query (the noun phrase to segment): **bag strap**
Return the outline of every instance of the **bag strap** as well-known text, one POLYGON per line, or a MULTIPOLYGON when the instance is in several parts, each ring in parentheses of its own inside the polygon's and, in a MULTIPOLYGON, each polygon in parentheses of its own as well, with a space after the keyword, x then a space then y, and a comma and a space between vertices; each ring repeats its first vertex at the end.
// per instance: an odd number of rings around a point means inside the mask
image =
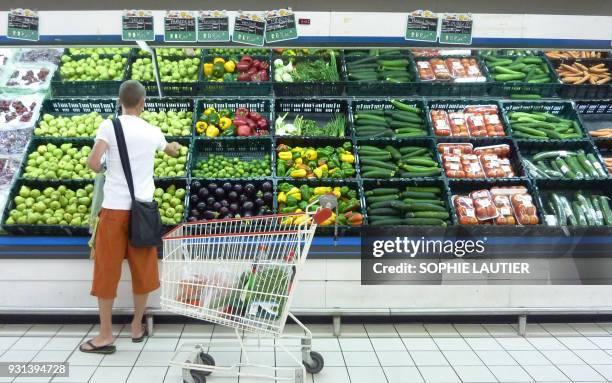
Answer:
POLYGON ((112 121, 114 128, 115 134, 121 162, 132 200, 135 201, 135 196, 133 180, 131 168, 125 138, 121 123, 118 118, 113 118, 112 121))

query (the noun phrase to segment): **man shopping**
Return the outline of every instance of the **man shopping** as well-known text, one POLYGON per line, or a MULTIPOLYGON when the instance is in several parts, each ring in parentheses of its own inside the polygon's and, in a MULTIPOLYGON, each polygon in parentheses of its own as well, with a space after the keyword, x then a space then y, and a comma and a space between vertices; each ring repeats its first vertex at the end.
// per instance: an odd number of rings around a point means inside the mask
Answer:
MULTIPOLYGON (((99 125, 95 143, 87 163, 90 168, 96 172, 103 171, 102 158, 106 153, 106 178, 104 186, 104 196, 95 238, 95 259, 93 280, 91 295, 98 297, 100 324, 100 333, 80 346, 82 352, 109 354, 116 351, 112 329, 112 308, 121 274, 123 260, 127 258, 131 273, 133 296, 135 309, 131 327, 132 342, 142 342, 148 333, 142 321, 149 293, 160 287, 159 281, 157 251, 156 247, 134 247, 130 244, 128 229, 132 199, 123 170, 113 124, 111 120, 106 120, 99 125)), ((177 142, 167 143, 161 130, 149 124, 139 117, 144 108, 146 92, 144 86, 138 82, 130 80, 123 83, 119 91, 119 99, 122 109, 122 114, 119 118, 125 138, 133 180, 136 201, 152 202, 155 188, 153 178, 155 153, 158 149, 173 157, 178 155, 180 146, 177 142)))

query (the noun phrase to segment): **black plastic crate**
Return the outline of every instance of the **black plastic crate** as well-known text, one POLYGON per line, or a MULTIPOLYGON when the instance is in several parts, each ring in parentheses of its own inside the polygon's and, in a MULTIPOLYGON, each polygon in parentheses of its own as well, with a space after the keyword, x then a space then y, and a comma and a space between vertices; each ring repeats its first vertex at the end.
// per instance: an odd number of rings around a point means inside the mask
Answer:
MULTIPOLYGON (((395 106, 388 100, 382 99, 357 99, 351 101, 350 108, 350 116, 351 130, 355 133, 355 114, 360 111, 364 111, 381 109, 385 111, 390 110, 396 110, 395 106)), ((428 119, 429 112, 426 103, 421 99, 411 98, 398 98, 397 100, 407 105, 419 108, 421 111, 420 116, 425 124, 426 131, 427 135, 423 137, 428 137, 432 136, 432 132, 431 125, 428 119)), ((369 137, 358 137, 355 134, 357 141, 372 139, 369 137)))
POLYGON ((171 176, 165 177, 161 177, 154 175, 155 180, 170 180, 183 179, 188 177, 191 168, 192 154, 193 151, 192 146, 193 146, 191 138, 187 137, 188 138, 177 138, 172 140, 179 143, 182 146, 187 148, 186 163, 185 161, 184 168, 185 172, 184 175, 171 176))
MULTIPOLYGON (((274 141, 273 161, 276 167, 276 178, 281 179, 284 181, 289 181, 293 180, 297 181, 304 180, 317 180, 317 178, 299 178, 285 177, 278 173, 278 167, 280 160, 278 156, 278 147, 281 145, 287 145, 292 148, 299 147, 303 148, 310 147, 316 149, 328 146, 335 148, 341 147, 345 143, 351 143, 351 152, 355 157, 355 163, 352 164, 353 169, 355 169, 355 173, 352 177, 338 178, 326 177, 319 179, 322 181, 330 181, 342 179, 353 181, 357 179, 357 170, 356 149, 351 140, 347 138, 343 138, 301 137, 292 137, 286 136, 284 137, 276 137, 274 141)), ((286 168, 289 170, 290 166, 286 168)))
MULTIPOLYGON (((364 145, 377 147, 383 149, 387 146, 391 146, 397 149, 408 146, 417 146, 425 148, 431 152, 433 159, 438 165, 438 167, 442 168, 440 156, 436 148, 435 141, 431 138, 414 138, 392 139, 384 139, 379 138, 365 141, 359 141, 356 151, 357 161, 359 170, 358 173, 363 180, 374 180, 371 178, 363 178, 363 165, 361 157, 359 153, 359 146, 364 145)), ((430 176, 406 178, 397 174, 393 177, 388 179, 377 179, 382 181, 387 180, 391 181, 406 180, 431 179, 439 179, 443 177, 443 169, 438 175, 430 176)), ((395 163, 392 159, 384 162, 395 163)))
POLYGON ((599 154, 610 177, 612 178, 612 140, 608 140, 604 141, 595 141, 595 145, 596 149, 599 154), (609 159, 610 166, 605 166, 606 162, 606 159, 609 159))
MULTIPOLYGON (((195 81, 184 82, 166 82, 162 81, 160 72, 160 83, 163 96, 196 96, 198 92, 198 84, 197 77, 195 81)), ((156 80, 155 79, 152 81, 140 81, 145 87, 148 95, 155 96, 159 96, 159 92, 156 80)), ((133 66, 136 60, 145 58, 134 55, 130 60, 126 72, 126 79, 132 79, 132 74, 133 66)), ((180 61, 188 58, 192 59, 195 57, 174 57, 167 56, 163 57, 158 57, 159 60, 180 61)), ((200 67, 198 63, 198 71, 200 67)), ((154 72, 154 67, 151 68, 154 72)))
POLYGON ((431 115, 431 112, 435 110, 443 110, 448 113, 455 112, 462 112, 467 106, 480 106, 493 105, 497 107, 499 120, 504 129, 505 137, 511 137, 510 130, 503 118, 502 106, 500 102, 490 99, 433 99, 427 101, 427 108, 429 113, 427 115, 428 122, 431 127, 433 135, 439 140, 445 140, 446 142, 455 141, 462 141, 466 139, 483 140, 487 140, 497 138, 503 138, 504 136, 441 136, 435 135, 435 129, 431 115))
MULTIPOLYGON (((272 69, 272 84, 274 92, 277 97, 297 97, 320 96, 340 96, 344 93, 346 83, 342 81, 343 77, 342 70, 342 61, 340 56, 335 57, 339 80, 336 82, 280 82, 274 81, 275 69, 272 69)), ((298 62, 303 61, 326 60, 329 62, 330 58, 320 57, 294 57, 290 59, 298 62)), ((287 63, 288 58, 282 60, 287 63)))
MULTIPOLYGON (((287 183, 298 188, 303 185, 307 185, 311 187, 331 187, 331 188, 348 186, 350 190, 354 190, 356 193, 356 199, 360 201, 360 208, 354 211, 361 214, 364 218, 363 194, 361 186, 357 181, 343 180, 337 180, 295 179, 290 180, 278 180, 277 185, 277 199, 280 194, 283 183, 287 183)), ((360 226, 338 225, 338 236, 349 235, 356 235, 360 233, 360 226)), ((324 235, 334 235, 334 224, 322 226, 321 224, 317 228, 317 233, 324 235)), ((277 202, 279 214, 283 214, 282 206, 284 205, 277 202)), ((339 209, 338 215, 344 214, 339 209)), ((338 200, 339 206, 342 202, 342 200, 338 200)))
MULTIPOLYGON (((177 189, 181 188, 185 190, 185 194, 182 199, 182 203, 183 209, 182 216, 180 220, 176 225, 164 223, 164 232, 168 231, 180 224, 186 221, 188 205, 189 201, 189 192, 187 178, 177 178, 175 179, 155 179, 154 182, 156 188, 161 188, 165 191, 169 186, 174 185, 177 189)), ((160 215, 162 215, 162 210, 166 211, 163 206, 162 206, 164 202, 158 206, 160 210, 160 215)))
MULTIPOLYGON (((291 122, 298 114, 307 119, 316 121, 319 126, 323 126, 333 118, 337 114, 344 115, 346 120, 343 137, 351 137, 351 130, 349 125, 348 108, 348 100, 330 99, 313 98, 311 99, 275 99, 275 114, 278 118, 287 114, 284 122, 291 122)), ((338 137, 336 136, 318 136, 321 137, 338 137)), ((275 135, 280 136, 275 130, 275 135)), ((304 134, 299 136, 307 137, 304 134)))
POLYGON ((37 127, 45 114, 49 114, 55 117, 68 117, 86 114, 93 112, 97 112, 104 118, 116 115, 117 107, 117 100, 112 99, 92 98, 81 98, 77 99, 69 98, 56 98, 54 99, 46 99, 43 103, 40 112, 39 120, 36 125, 37 127))
POLYGON ((369 215, 368 214, 369 205, 366 199, 367 198, 366 193, 375 188, 396 188, 400 190, 400 192, 405 191, 406 186, 414 186, 439 187, 442 191, 440 200, 444 201, 446 210, 449 214, 449 218, 446 222, 450 225, 453 221, 454 211, 451 203, 449 190, 446 184, 441 180, 412 179, 408 180, 362 180, 364 196, 363 201, 364 210, 366 213, 366 220, 368 225, 371 224, 369 215))
POLYGON ((576 101, 576 107, 581 117, 585 129, 596 143, 603 142, 610 142, 612 145, 612 134, 608 137, 602 136, 593 136, 590 132, 602 129, 610 129, 612 126, 612 103, 608 100, 595 100, 591 101, 576 101))
MULTIPOLYGON (((485 189, 489 190, 493 187, 503 187, 522 186, 527 188, 527 192, 531 195, 535 207, 536 207, 539 226, 543 223, 542 204, 541 206, 538 190, 533 182, 527 179, 523 180, 497 179, 488 179, 486 180, 479 180, 475 182, 463 180, 450 180, 448 181, 451 194, 451 204, 453 201, 453 196, 458 195, 467 195, 473 191, 485 189)), ((453 203, 454 221, 455 224, 459 224, 456 210, 453 203)))
MULTIPOLYGON (((504 122, 511 132, 512 130, 510 120, 508 116, 508 112, 547 112, 559 117, 577 121, 580 127, 583 137, 577 139, 584 139, 587 135, 581 119, 573 103, 568 101, 501 101, 502 105, 504 122)), ((516 140, 526 140, 523 138, 516 138, 516 140)), ((562 141, 570 141, 576 139, 568 139, 562 141)), ((547 141, 554 141, 552 138, 547 141)), ((541 142, 545 140, 537 140, 541 142)))
POLYGON ((269 80, 258 82, 245 82, 241 81, 223 82, 209 81, 205 78, 203 68, 204 64, 213 62, 214 58, 219 57, 223 58, 224 60, 235 59, 236 65, 240 61, 241 55, 232 56, 220 55, 215 56, 205 55, 200 65, 198 81, 199 82, 198 95, 201 96, 270 96, 272 88, 272 61, 269 55, 264 56, 258 55, 252 56, 253 59, 264 60, 270 64, 268 71, 269 80))
MULTIPOLYGON (((191 129, 193 132, 193 122, 196 117, 194 101, 192 99, 180 98, 166 98, 148 97, 145 101, 145 105, 144 110, 151 112, 167 112, 171 111, 178 112, 182 111, 187 112, 192 112, 192 124, 191 129)), ((165 137, 188 138, 193 134, 191 132, 190 135, 184 136, 172 136, 168 135, 165 137)), ((121 115, 121 106, 117 112, 121 115)))
MULTIPOLYGON (((545 56, 535 56, 541 57, 549 72, 551 80, 547 83, 532 83, 517 81, 495 81, 492 73, 484 58, 483 62, 485 70, 484 74, 486 75, 489 85, 488 92, 489 96, 496 97, 515 97, 519 98, 526 95, 534 95, 548 98, 556 96, 560 88, 561 84, 557 76, 555 71, 550 62, 545 56)), ((502 58, 513 59, 518 58, 515 56, 496 56, 502 58)))
MULTIPOLYGON (((59 68, 55 73, 51 81, 51 86, 53 97, 81 97, 110 96, 117 97, 121 83, 127 78, 129 62, 129 56, 124 55, 121 57, 127 60, 126 64, 123 69, 122 80, 116 80, 81 81, 66 81, 62 79, 59 68)), ((90 56, 72 56, 72 61, 88 58, 90 56)), ((102 58, 109 58, 114 55, 101 55, 102 58)))
MULTIPOLYGON (((520 141, 519 140, 518 144, 521 157, 530 161, 532 161, 533 155, 541 152, 556 151, 564 151, 562 150, 573 151, 582 150, 587 154, 594 154, 600 166, 603 168, 607 178, 608 173, 599 154, 593 144, 588 140, 575 140, 577 141, 555 142, 520 141)), ((535 179, 547 179, 540 176, 535 176, 526 170, 526 172, 530 178, 535 179)), ((553 178, 555 179, 568 180, 567 178, 553 178)), ((592 181, 589 178, 587 182, 592 181)))
POLYGON ((268 179, 274 176, 274 165, 272 161, 272 139, 265 137, 259 137, 246 140, 195 140, 189 166, 191 178, 213 178, 208 176, 202 177, 198 177, 194 172, 199 162, 207 160, 211 154, 222 155, 227 158, 237 157, 242 161, 263 160, 267 154, 270 158, 270 174, 262 177, 242 177, 235 175, 231 175, 222 178, 233 179, 268 179))
MULTIPOLYGON (((590 180, 586 182, 576 182, 565 180, 535 180, 539 194, 539 202, 543 208, 544 215, 554 215, 553 193, 559 196, 565 196, 570 204, 576 199, 575 194, 579 192, 589 199, 591 195, 604 196, 608 198, 608 205, 612 208, 609 198, 612 197, 611 193, 612 187, 612 179, 607 179, 603 180, 590 180)), ((545 217, 545 223, 550 223, 551 227, 554 219, 545 217)))
POLYGON ((580 100, 575 102, 576 108, 581 115, 585 115, 596 114, 612 114, 612 103, 607 100, 580 100))
MULTIPOLYGON (((17 223, 13 224, 7 224, 6 221, 9 216, 11 211, 16 208, 15 198, 19 193, 21 186, 26 186, 32 189, 37 189, 41 191, 48 187, 52 187, 56 189, 63 184, 68 189, 77 190, 89 185, 93 186, 93 181, 84 181, 68 183, 60 182, 52 182, 20 179, 14 182, 5 205, 2 226, 5 231, 13 235, 40 235, 63 236, 89 236, 89 226, 73 226, 62 224, 45 224, 41 225, 33 224, 21 224, 17 223)), ((89 217, 89 210, 84 216, 89 217)))
MULTIPOLYGON (((276 197, 276 182, 272 180, 250 179, 245 179, 239 180, 198 178, 192 177, 190 180, 188 196, 198 192, 195 188, 195 184, 197 183, 201 184, 200 188, 214 184, 218 187, 222 187, 224 183, 228 182, 234 185, 239 184, 243 186, 250 184, 254 185, 256 193, 261 191, 263 194, 263 183, 270 183, 272 186, 272 202, 269 207, 272 213, 277 212, 276 197)), ((198 206, 188 199, 186 207, 187 216, 187 222, 190 222, 189 218, 190 210, 198 206)), ((207 210, 211 210, 210 206, 207 210)), ((214 220, 209 220, 210 222, 214 220)))
MULTIPOLYGON (((560 77, 562 84, 559 91, 559 96, 563 98, 578 99, 606 99, 612 97, 612 81, 601 85, 592 84, 588 82, 576 85, 563 82, 560 77)), ((565 59, 563 60, 550 60, 553 67, 559 69, 562 64, 571 65, 578 63, 582 64, 588 67, 599 64, 604 64, 605 68, 612 74, 612 60, 608 59, 565 59)))
MULTIPOLYGON (((520 159, 520 152, 515 142, 509 138, 499 137, 501 138, 489 138, 485 140, 476 140, 472 139, 458 140, 454 140, 438 138, 438 144, 448 143, 452 144, 471 143, 475 152, 478 148, 481 148, 496 145, 508 145, 510 148, 510 152, 508 158, 515 174, 515 177, 487 177, 485 172, 485 178, 454 178, 447 176, 443 170, 443 173, 448 180, 460 180, 466 182, 478 182, 484 180, 518 180, 526 178, 526 173, 523 165, 520 159)), ((484 166, 482 166, 482 160, 480 162, 484 172, 484 166)), ((444 165, 444 163, 441 158, 440 162, 444 165)))
POLYGON ((415 66, 416 76, 415 78, 419 85, 419 94, 423 96, 445 96, 462 97, 481 96, 486 94, 488 88, 488 84, 486 80, 486 74, 483 63, 478 57, 472 56, 436 56, 434 57, 415 57, 415 66), (443 81, 435 80, 431 81, 421 80, 418 74, 418 61, 428 61, 432 59, 440 59, 444 60, 448 58, 465 59, 475 59, 479 67, 483 80, 479 82, 469 82, 443 81))
MULTIPOLYGON (((233 112, 238 108, 246 108, 250 111, 256 112, 260 114, 268 120, 269 130, 270 134, 272 135, 274 131, 274 116, 272 106, 272 102, 270 98, 246 98, 242 99, 230 98, 206 98, 202 99, 197 99, 196 102, 194 117, 194 125, 195 125, 204 111, 210 107, 214 108, 217 112, 223 109, 228 109, 233 112)), ((241 136, 220 136, 212 138, 209 138, 205 136, 199 136, 194 128, 193 131, 194 136, 199 139, 249 139, 256 136, 241 137, 241 136)))
POLYGON ((343 72, 345 76, 346 84, 346 91, 349 96, 400 96, 404 97, 408 95, 414 95, 418 93, 419 85, 416 78, 418 76, 415 69, 414 62, 408 49, 404 55, 396 56, 377 56, 381 60, 389 60, 404 59, 408 60, 408 64, 406 65, 406 69, 412 80, 405 82, 397 83, 384 80, 367 81, 351 80, 348 75, 349 64, 353 62, 369 56, 364 56, 344 57, 343 72))
MULTIPOLYGON (((30 154, 37 150, 40 145, 55 144, 59 149, 61 145, 67 143, 71 143, 73 148, 77 148, 79 150, 84 146, 88 146, 92 149, 94 143, 93 138, 76 138, 54 137, 33 137, 29 142, 21 167, 19 174, 20 179, 37 181, 49 183, 55 182, 68 183, 93 181, 94 177, 87 179, 62 179, 58 178, 40 179, 28 178, 24 177, 25 170, 29 163, 28 158, 30 154)), ((86 169, 88 169, 86 163, 81 165, 86 169)))

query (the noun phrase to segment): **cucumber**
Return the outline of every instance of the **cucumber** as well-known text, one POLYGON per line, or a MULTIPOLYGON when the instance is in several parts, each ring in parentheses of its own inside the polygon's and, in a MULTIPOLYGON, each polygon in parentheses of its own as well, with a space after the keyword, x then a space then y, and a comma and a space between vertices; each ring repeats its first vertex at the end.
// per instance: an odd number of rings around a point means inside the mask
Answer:
POLYGON ((390 154, 371 154, 367 153, 365 154, 359 153, 360 161, 363 161, 363 159, 369 159, 373 160, 382 161, 390 160, 391 158, 390 154))
POLYGON ((405 198, 424 199, 438 199, 438 193, 431 192, 425 191, 416 191, 406 190, 406 191, 399 193, 400 198, 405 198))
POLYGON ((396 134, 404 134, 419 133, 424 132, 424 128, 401 128, 399 129, 395 129, 396 134))
POLYGON ((435 199, 423 199, 405 198, 407 199, 403 199, 404 204, 424 203, 428 203, 437 205, 441 206, 445 206, 445 205, 444 201, 439 200, 435 199))
POLYGON ((430 225, 441 226, 447 226, 447 223, 443 220, 435 218, 405 218, 403 222, 407 225, 413 225, 418 226, 423 225, 427 225, 432 226, 430 225))
POLYGON ((398 138, 408 138, 419 137, 423 137, 427 136, 427 132, 423 131, 424 132, 404 133, 399 133, 395 135, 397 139, 398 138))
POLYGON ((392 120, 388 125, 390 127, 395 129, 412 128, 424 129, 425 127, 423 122, 414 122, 396 121, 392 120))
POLYGON ((359 119, 355 121, 355 127, 357 128, 363 126, 375 126, 390 127, 389 123, 381 121, 369 119, 359 119))
POLYGON ((385 150, 386 150, 390 153, 392 157, 395 161, 399 161, 401 157, 401 153, 394 147, 390 145, 386 145, 388 146, 385 146, 385 150))
POLYGON ((572 153, 565 150, 561 150, 557 151, 551 151, 541 152, 536 154, 532 157, 534 161, 539 161, 549 159, 553 159, 557 157, 565 157, 570 153, 572 153))
POLYGON ((563 158, 558 157, 554 160, 557 165, 559 169, 563 174, 565 178, 573 179, 577 179, 577 175, 576 174, 564 160, 563 158))
POLYGON ((408 158, 416 157, 420 156, 424 154, 430 153, 429 149, 425 148, 418 148, 418 149, 408 153, 402 153, 401 150, 400 151, 402 154, 402 160, 408 158))
POLYGON ((600 196, 599 199, 600 204, 603 215, 604 220, 607 226, 608 225, 612 225, 612 210, 610 209, 609 202, 610 198, 609 198, 605 196, 600 196))
POLYGON ((405 215, 406 218, 435 218, 447 220, 449 217, 449 213, 447 212, 433 211, 421 211, 417 212, 410 212, 405 215))
POLYGON ((585 173, 575 156, 570 156, 566 158, 566 162, 574 173, 577 179, 581 179, 585 178, 585 173))
POLYGON ((392 163, 376 160, 370 159, 366 157, 367 158, 360 158, 360 163, 366 165, 374 166, 374 167, 392 170, 394 171, 397 170, 397 166, 392 163))
POLYGON ((587 220, 589 226, 597 226, 597 218, 593 206, 590 201, 586 198, 579 192, 577 192, 576 195, 577 202, 580 204, 583 211, 587 220))
POLYGON ((421 172, 425 172, 427 173, 437 171, 438 173, 442 170, 436 166, 432 166, 428 167, 412 165, 401 164, 400 167, 405 170, 409 172, 417 173, 421 172))
POLYGON ((406 146, 399 148, 399 152, 403 155, 407 154, 424 149, 423 147, 415 146, 406 146))
POLYGON ((416 165, 430 167, 436 167, 438 166, 437 162, 429 159, 417 158, 408 158, 403 160, 402 161, 403 164, 412 165, 416 165))
POLYGON ((384 110, 382 109, 372 109, 368 110, 362 110, 356 111, 355 115, 364 115, 369 114, 373 115, 384 116, 384 110))
POLYGON ((377 188, 375 189, 366 191, 365 194, 367 196, 376 196, 394 194, 398 194, 400 189, 396 188, 377 188))
POLYGON ((403 112, 395 111, 391 116, 392 119, 396 121, 411 122, 416 123, 420 123, 423 121, 422 118, 412 113, 403 112))
POLYGON ((531 136, 542 137, 547 137, 546 133, 536 129, 531 128, 521 125, 512 124, 511 126, 513 130, 516 130, 523 133, 527 134, 531 136))
POLYGON ((573 201, 571 204, 574 215, 576 217, 577 223, 580 226, 588 226, 588 223, 585 215, 580 203, 577 201, 573 201))
POLYGON ((373 196, 368 196, 366 197, 366 201, 368 204, 373 203, 385 201, 391 201, 398 200, 399 196, 398 194, 389 194, 391 195, 373 196))
POLYGON ((356 120, 362 119, 378 121, 382 122, 386 122, 385 118, 383 116, 371 114, 358 114, 354 116, 356 120))
POLYGON ((441 194, 442 190, 441 188, 433 186, 406 186, 405 189, 407 191, 424 192, 437 194, 441 194))
POLYGON ((422 211, 420 212, 427 211, 447 212, 446 208, 442 206, 434 204, 420 202, 418 203, 407 204, 406 207, 407 211, 413 212, 422 211))
POLYGON ((578 222, 576 217, 568 200, 565 196, 561 196, 560 199, 567 218, 568 222, 569 225, 574 226, 578 225, 578 222))
POLYGON ((577 155, 577 159, 580 165, 585 169, 587 174, 591 177, 594 178, 598 178, 600 177, 593 164, 588 160, 584 151, 580 150, 577 155))
POLYGON ((421 109, 417 107, 405 104, 397 100, 391 100, 391 104, 397 109, 417 114, 421 114, 421 109))
POLYGON ((387 217, 392 216, 402 216, 402 211, 391 208, 376 208, 374 209, 368 209, 368 216, 383 216, 387 217))
POLYGON ((599 177, 603 178, 607 177, 606 171, 605 170, 599 161, 595 156, 593 153, 589 153, 588 155, 587 153, 587 158, 596 171, 599 177))
POLYGON ((404 219, 397 217, 368 217, 368 223, 373 226, 383 226, 400 225, 404 224, 404 219))
POLYGON ((418 178, 429 177, 438 176, 440 175, 440 171, 438 168, 438 170, 427 172, 412 172, 400 170, 398 174, 401 178, 418 178))
POLYGON ((551 197, 555 208, 557 219, 557 221, 560 226, 564 226, 567 225, 567 216, 565 212, 565 209, 561 200, 557 194, 553 193, 551 197))
POLYGON ((376 152, 388 153, 385 150, 378 147, 366 145, 361 145, 358 147, 360 151, 362 150, 376 152))
POLYGON ((599 198, 595 195, 591 195, 590 200, 592 204, 595 213, 596 219, 597 222, 599 226, 603 226, 605 223, 604 219, 604 215, 599 198))
POLYGON ((395 175, 395 171, 389 171, 385 169, 380 169, 376 170, 371 170, 363 172, 362 175, 363 178, 380 178, 384 179, 391 178, 395 175))

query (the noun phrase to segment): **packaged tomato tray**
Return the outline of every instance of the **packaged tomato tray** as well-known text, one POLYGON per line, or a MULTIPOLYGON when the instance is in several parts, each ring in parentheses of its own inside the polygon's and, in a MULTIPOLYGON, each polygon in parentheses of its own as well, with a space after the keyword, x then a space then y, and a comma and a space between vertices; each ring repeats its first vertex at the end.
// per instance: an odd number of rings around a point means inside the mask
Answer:
POLYGON ((473 148, 473 145, 468 143, 443 143, 438 145, 438 151, 440 152, 444 169, 448 178, 467 178, 471 179, 486 178, 509 178, 516 177, 516 172, 509 158, 510 152, 510 146, 506 144, 488 146, 473 148))
POLYGON ((490 190, 486 189, 482 189, 470 192, 466 195, 453 195, 452 200, 456 211, 458 223, 462 225, 473 225, 477 224, 486 225, 506 225, 510 226, 519 225, 537 225, 539 221, 536 208, 532 197, 524 186, 505 186, 503 187, 492 187, 490 190))
POLYGON ((450 112, 440 109, 432 109, 430 113, 433 125, 435 135, 440 136, 465 137, 502 137, 506 136, 503 125, 499 116, 497 105, 468 105, 462 111, 450 112))
POLYGON ((418 59, 416 63, 420 81, 457 82, 484 82, 486 79, 481 70, 478 61, 472 57, 445 57, 433 57, 429 59, 418 59))

